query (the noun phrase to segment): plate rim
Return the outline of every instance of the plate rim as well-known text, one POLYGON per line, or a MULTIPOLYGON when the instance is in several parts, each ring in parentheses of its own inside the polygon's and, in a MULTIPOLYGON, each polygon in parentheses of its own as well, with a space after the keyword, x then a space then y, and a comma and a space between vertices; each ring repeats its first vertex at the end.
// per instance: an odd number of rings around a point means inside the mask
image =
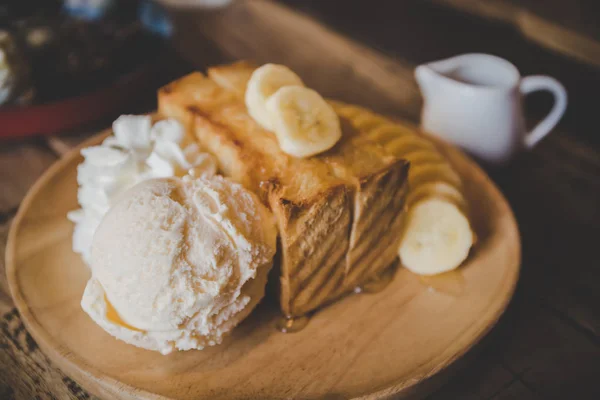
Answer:
MULTIPOLYGON (((171 400, 172 398, 142 389, 110 377, 92 364, 86 362, 70 351, 61 351, 64 347, 56 343, 55 339, 43 328, 31 311, 24 297, 17 279, 15 255, 17 233, 31 202, 50 177, 54 176, 80 155, 81 149, 97 144, 113 130, 108 128, 90 137, 69 151, 50 166, 36 181, 30 188, 22 201, 10 227, 7 241, 5 259, 7 280, 11 296, 25 326, 45 354, 64 372, 75 379, 85 377, 97 384, 94 388, 81 384, 86 389, 96 395, 110 394, 123 396, 123 392, 113 393, 115 387, 126 389, 129 394, 133 393, 149 400, 171 400)), ((510 204, 497 186, 479 165, 471 157, 452 145, 442 142, 443 150, 452 153, 462 158, 486 181, 494 195, 500 199, 505 207, 515 234, 514 237, 516 264, 509 269, 512 273, 510 282, 494 314, 489 318, 490 322, 471 341, 443 363, 428 371, 422 378, 407 385, 403 382, 396 382, 370 393, 354 397, 358 399, 384 398, 394 395, 411 394, 410 390, 417 388, 441 373, 446 371, 459 360, 463 358, 490 333, 504 314, 513 298, 520 276, 522 264, 522 244, 519 228, 510 204)))

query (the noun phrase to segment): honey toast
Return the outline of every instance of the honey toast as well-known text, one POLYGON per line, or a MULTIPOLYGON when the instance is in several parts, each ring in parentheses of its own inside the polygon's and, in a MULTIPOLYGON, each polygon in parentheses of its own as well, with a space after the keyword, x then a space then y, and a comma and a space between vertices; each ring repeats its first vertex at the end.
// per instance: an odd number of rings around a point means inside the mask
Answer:
POLYGON ((332 149, 313 157, 301 159, 288 155, 281 150, 274 134, 264 129, 249 116, 244 103, 245 86, 255 67, 245 61, 209 69, 208 76, 198 73, 188 75, 160 89, 158 97, 159 112, 162 116, 176 118, 192 131, 203 148, 216 156, 222 173, 257 193, 270 208, 277 220, 281 243, 280 301, 283 314, 292 317, 304 315, 339 297, 376 276, 395 261, 401 234, 404 203, 407 190, 408 162, 398 157, 389 144, 391 135, 404 128, 363 108, 330 101, 342 124, 342 138, 332 149))

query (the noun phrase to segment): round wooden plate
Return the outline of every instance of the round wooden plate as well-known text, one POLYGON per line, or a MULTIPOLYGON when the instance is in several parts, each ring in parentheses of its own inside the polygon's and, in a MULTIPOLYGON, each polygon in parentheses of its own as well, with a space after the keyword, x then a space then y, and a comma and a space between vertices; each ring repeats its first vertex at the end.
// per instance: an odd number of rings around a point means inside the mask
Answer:
MULTIPOLYGON (((520 244, 518 230, 511 210, 503 196, 478 166, 457 150, 447 147, 448 154, 464 178, 468 197, 473 207, 473 221, 479 240, 468 261, 455 272, 424 280, 401 268, 389 286, 379 293, 351 295, 315 314, 305 329, 293 334, 282 334, 274 328, 279 316, 276 305, 264 301, 221 345, 200 351, 180 352, 166 356, 133 347, 111 337, 95 324, 80 308, 80 298, 90 274, 78 255, 71 251, 72 224, 65 218, 68 211, 77 208, 76 166, 82 160, 77 149, 55 164, 35 185, 25 199, 12 226, 7 249, 7 275, 14 300, 29 331, 42 349, 59 367, 94 394, 108 398, 255 399, 292 398, 378 398, 413 394, 418 384, 437 374, 463 355, 489 331, 506 308, 517 283, 520 261, 520 244)), ((87 146, 100 142, 99 136, 82 145, 87 146)))

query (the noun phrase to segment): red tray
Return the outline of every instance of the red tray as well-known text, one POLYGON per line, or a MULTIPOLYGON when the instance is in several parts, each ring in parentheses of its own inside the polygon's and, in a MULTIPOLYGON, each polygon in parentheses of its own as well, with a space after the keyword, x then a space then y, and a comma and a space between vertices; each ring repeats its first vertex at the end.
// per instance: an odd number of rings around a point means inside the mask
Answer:
POLYGON ((110 86, 78 96, 45 104, 19 107, 0 108, 0 138, 18 137, 41 134, 53 134, 78 127, 85 124, 119 112, 125 108, 131 108, 131 102, 136 100, 153 82, 158 68, 153 65, 147 65, 119 78, 110 86))

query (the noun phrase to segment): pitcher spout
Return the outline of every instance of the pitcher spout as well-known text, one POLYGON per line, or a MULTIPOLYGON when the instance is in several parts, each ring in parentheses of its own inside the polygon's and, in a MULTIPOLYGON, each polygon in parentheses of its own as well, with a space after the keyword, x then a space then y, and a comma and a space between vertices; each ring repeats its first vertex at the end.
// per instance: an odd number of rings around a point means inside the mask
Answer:
POLYGON ((450 58, 421 65, 415 69, 415 77, 425 96, 426 96, 431 89, 432 84, 438 88, 438 84, 445 82, 452 82, 453 89, 460 87, 486 86, 490 88, 513 87, 518 84, 520 76, 516 67, 506 60, 492 55, 486 54, 473 53, 455 56, 450 58))
POLYGON ((433 85, 437 85, 441 81, 449 80, 453 70, 460 68, 460 64, 465 61, 465 55, 457 56, 442 60, 432 62, 418 66, 415 71, 415 77, 424 95, 427 95, 433 85))
POLYGON ((442 77, 442 76, 428 65, 419 65, 415 70, 415 78, 422 94, 425 99, 431 94, 438 82, 442 77))

